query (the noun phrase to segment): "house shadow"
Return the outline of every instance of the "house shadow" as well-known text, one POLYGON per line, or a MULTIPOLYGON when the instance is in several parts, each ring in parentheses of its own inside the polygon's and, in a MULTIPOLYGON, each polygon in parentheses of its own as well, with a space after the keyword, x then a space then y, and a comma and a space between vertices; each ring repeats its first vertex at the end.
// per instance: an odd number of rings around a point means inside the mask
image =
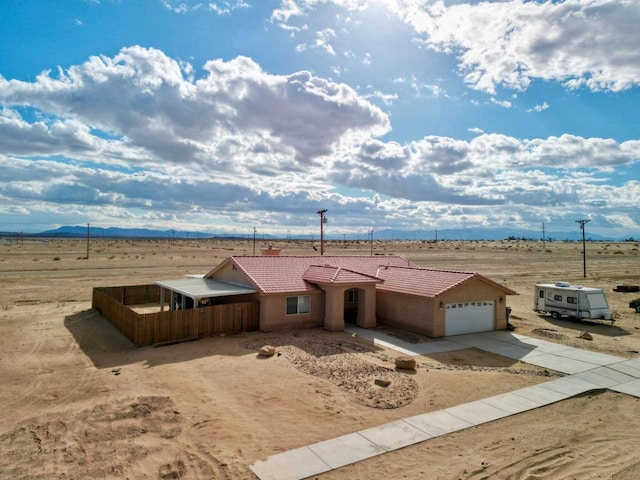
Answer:
POLYGON ((246 338, 255 332, 206 338, 158 347, 149 346, 138 348, 95 309, 89 309, 67 316, 64 320, 64 325, 74 338, 79 347, 97 369, 108 369, 136 363, 143 363, 145 367, 150 368, 160 365, 185 362, 214 355, 241 356, 255 353, 250 350, 240 347, 241 341, 229 341, 229 340, 246 338))
POLYGON ((585 331, 594 334, 612 337, 615 337, 631 335, 631 332, 606 320, 594 321, 569 317, 562 317, 554 320, 551 316, 537 315, 542 319, 555 326, 583 332, 585 331))
POLYGON ((245 332, 233 335, 229 334, 176 343, 158 347, 148 346, 138 348, 95 309, 88 309, 65 317, 64 325, 71 334, 82 351, 98 369, 109 369, 137 363, 141 363, 147 368, 168 364, 174 364, 217 355, 233 356, 256 355, 258 347, 269 344, 292 345, 304 351, 309 355, 319 357, 342 353, 359 353, 367 351, 373 352, 382 350, 372 343, 356 342, 346 332, 328 332, 320 327, 301 330, 290 330, 266 333, 261 331, 245 332))

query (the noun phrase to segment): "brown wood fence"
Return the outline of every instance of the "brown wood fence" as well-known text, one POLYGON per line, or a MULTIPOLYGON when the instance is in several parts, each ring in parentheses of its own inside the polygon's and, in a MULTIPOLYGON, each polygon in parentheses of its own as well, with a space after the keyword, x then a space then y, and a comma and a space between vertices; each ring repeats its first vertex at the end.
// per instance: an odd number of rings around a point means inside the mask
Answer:
POLYGON ((97 287, 93 289, 92 307, 97 310, 122 333, 138 347, 191 340, 207 337, 257 330, 259 326, 259 302, 232 303, 184 310, 140 314, 131 309, 127 305, 159 303, 159 285, 142 285, 140 286, 114 287, 97 287))

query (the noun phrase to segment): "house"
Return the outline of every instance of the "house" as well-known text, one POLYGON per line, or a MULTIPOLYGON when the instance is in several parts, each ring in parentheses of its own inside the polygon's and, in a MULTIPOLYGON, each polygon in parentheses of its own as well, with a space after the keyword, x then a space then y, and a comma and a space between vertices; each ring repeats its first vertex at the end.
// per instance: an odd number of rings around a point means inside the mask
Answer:
POLYGON ((260 304, 259 327, 261 331, 322 326, 329 331, 343 331, 346 323, 352 322, 365 329, 383 324, 434 337, 503 329, 507 327, 506 296, 517 293, 477 273, 459 272, 421 268, 401 257, 393 255, 369 256, 274 256, 230 256, 202 278, 155 282, 162 287, 162 299, 165 289, 170 291, 172 309, 239 301, 257 300, 260 304))

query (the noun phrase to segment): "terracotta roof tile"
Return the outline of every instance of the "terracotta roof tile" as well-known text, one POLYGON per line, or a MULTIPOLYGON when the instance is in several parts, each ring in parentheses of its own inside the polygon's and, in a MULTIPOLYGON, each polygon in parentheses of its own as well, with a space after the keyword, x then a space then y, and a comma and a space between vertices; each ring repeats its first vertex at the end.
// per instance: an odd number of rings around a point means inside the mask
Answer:
POLYGON ((418 267, 405 259, 396 255, 382 256, 244 256, 230 257, 206 275, 205 278, 215 278, 215 272, 229 262, 233 262, 248 278, 261 293, 299 293, 316 291, 320 288, 313 283, 349 283, 378 282, 377 288, 381 290, 431 297, 436 297, 472 279, 477 278, 498 288, 508 295, 514 295, 516 292, 477 273, 431 269, 418 267))
POLYGON ((383 281, 377 277, 353 271, 345 268, 322 265, 311 265, 302 276, 305 281, 316 283, 332 283, 336 284, 353 283, 380 283, 383 281))
POLYGON ((229 261, 233 262, 253 283, 256 288, 262 293, 295 293, 315 291, 320 288, 303 279, 305 272, 313 265, 327 266, 344 269, 361 274, 375 277, 379 267, 384 266, 415 266, 405 259, 394 255, 379 255, 374 256, 238 256, 230 257, 224 262, 206 275, 207 278, 215 278, 215 272, 229 261))
POLYGON ((378 289, 383 290, 429 297, 437 297, 458 286, 474 278, 478 278, 501 289, 507 294, 515 294, 516 292, 489 279, 477 273, 431 269, 415 267, 411 268, 404 267, 388 266, 390 267, 381 267, 376 275, 383 279, 384 283, 378 286, 378 289))

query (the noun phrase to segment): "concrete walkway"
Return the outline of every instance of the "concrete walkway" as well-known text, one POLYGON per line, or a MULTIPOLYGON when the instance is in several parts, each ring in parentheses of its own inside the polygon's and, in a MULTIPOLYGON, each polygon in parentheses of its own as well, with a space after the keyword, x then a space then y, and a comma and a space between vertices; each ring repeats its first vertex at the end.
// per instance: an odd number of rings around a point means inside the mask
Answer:
POLYGON ((623 358, 575 348, 503 331, 456 336, 421 344, 411 344, 375 331, 351 327, 347 331, 383 347, 395 350, 405 355, 418 356, 473 347, 503 356, 567 374, 562 378, 442 410, 406 418, 271 456, 249 467, 262 480, 299 480, 443 435, 551 404, 591 390, 606 388, 640 398, 640 358, 629 360, 623 358))

